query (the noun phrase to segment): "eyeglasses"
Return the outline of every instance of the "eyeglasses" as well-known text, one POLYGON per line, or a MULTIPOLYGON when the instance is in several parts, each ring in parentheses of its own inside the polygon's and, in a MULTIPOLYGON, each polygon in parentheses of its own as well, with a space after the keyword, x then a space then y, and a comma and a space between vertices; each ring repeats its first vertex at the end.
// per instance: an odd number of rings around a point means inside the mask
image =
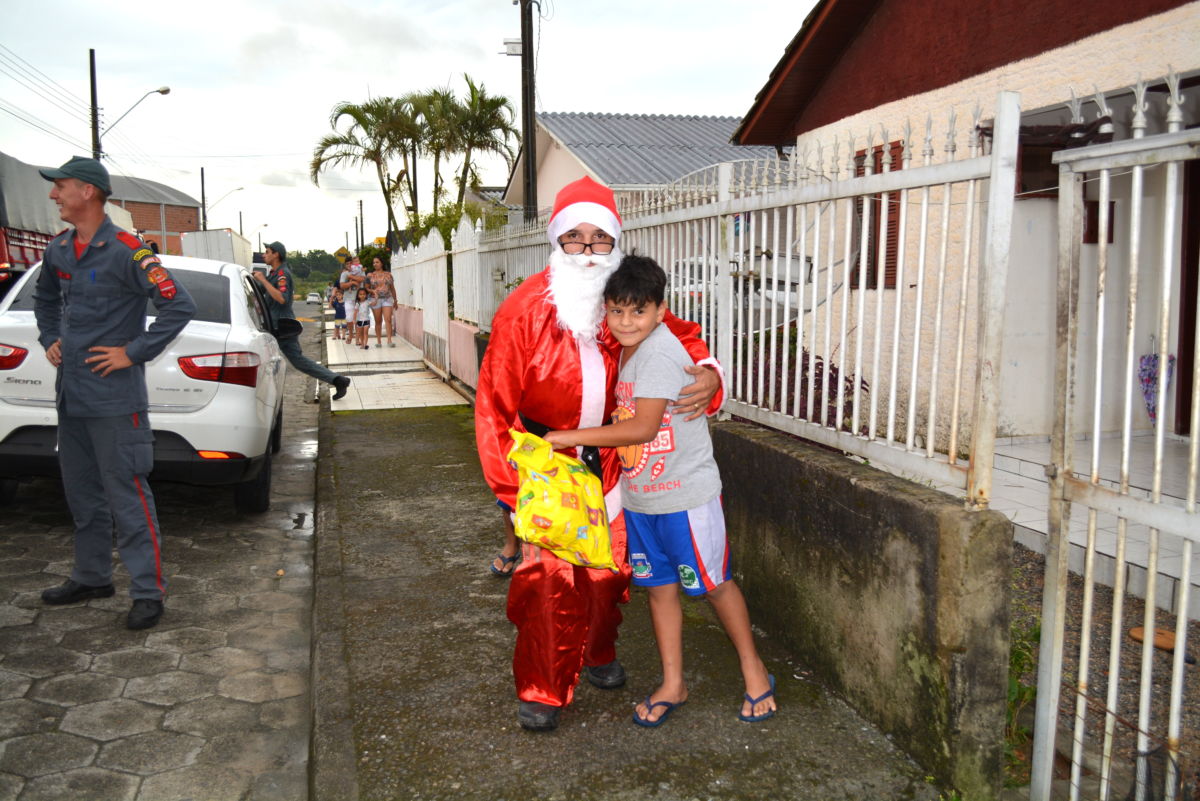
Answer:
POLYGON ((565 242, 563 238, 559 238, 558 243, 565 253, 569 255, 577 255, 589 250, 596 255, 607 255, 611 253, 616 243, 611 239, 588 242, 583 242, 573 239, 565 242))

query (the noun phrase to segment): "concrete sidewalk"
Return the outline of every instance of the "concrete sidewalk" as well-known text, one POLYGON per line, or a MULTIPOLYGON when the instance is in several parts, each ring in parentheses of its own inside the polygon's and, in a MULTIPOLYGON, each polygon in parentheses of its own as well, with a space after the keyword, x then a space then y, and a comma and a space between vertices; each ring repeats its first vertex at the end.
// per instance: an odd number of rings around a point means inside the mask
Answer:
POLYGON ((686 603, 685 651, 691 698, 661 729, 641 729, 630 722, 634 705, 658 683, 659 668, 643 593, 636 591, 626 611, 619 651, 630 677, 626 688, 603 692, 584 682, 556 733, 534 735, 518 727, 511 664, 515 630, 505 617, 507 582, 491 576, 486 565, 501 543, 499 516, 477 466, 471 408, 453 406, 323 414, 320 420, 313 660, 314 726, 311 797, 323 801, 347 799, 662 799, 839 799, 938 799, 921 770, 840 700, 807 680, 807 671, 769 641, 759 640, 765 661, 778 680, 779 715, 754 726, 736 720, 742 689, 734 652, 704 601, 686 603))

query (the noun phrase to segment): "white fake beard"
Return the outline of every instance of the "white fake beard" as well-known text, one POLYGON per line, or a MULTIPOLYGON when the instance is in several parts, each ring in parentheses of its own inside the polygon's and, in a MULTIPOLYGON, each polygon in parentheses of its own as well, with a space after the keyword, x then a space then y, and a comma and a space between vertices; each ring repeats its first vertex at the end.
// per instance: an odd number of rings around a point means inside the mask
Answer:
POLYGON ((551 252, 549 261, 550 267, 549 296, 557 311, 558 325, 583 341, 594 341, 604 317, 603 292, 608 278, 620 263, 622 256, 619 250, 615 249, 608 255, 585 254, 567 255, 557 247, 551 252))

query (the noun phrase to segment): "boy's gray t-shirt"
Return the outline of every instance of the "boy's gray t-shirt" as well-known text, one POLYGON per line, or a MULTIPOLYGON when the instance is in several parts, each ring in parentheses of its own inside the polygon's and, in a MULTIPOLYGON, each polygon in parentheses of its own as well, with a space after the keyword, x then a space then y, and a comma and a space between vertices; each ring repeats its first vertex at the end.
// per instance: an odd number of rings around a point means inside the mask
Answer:
MULTIPOLYGON (((664 514, 696 508, 718 496, 721 491, 719 471, 713 456, 707 418, 685 421, 686 414, 673 415, 668 404, 657 437, 651 443, 617 448, 622 467, 622 503, 625 508, 639 513, 664 514)), ((617 386, 614 421, 633 417, 635 398, 660 398, 675 401, 683 388, 696 380, 684 370, 694 363, 683 346, 667 327, 659 324, 620 369, 617 386)))

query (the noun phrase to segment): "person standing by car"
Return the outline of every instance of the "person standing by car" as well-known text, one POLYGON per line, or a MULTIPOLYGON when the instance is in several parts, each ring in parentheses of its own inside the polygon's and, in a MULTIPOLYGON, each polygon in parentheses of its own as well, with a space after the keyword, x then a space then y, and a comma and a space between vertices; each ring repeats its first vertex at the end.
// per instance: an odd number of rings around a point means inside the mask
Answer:
POLYGON ((176 284, 153 250, 132 234, 117 228, 103 210, 111 188, 108 172, 98 160, 76 156, 58 169, 41 169, 40 174, 55 185, 48 196, 59 206, 61 219, 75 226, 56 236, 45 250, 35 292, 35 318, 47 359, 58 369, 56 384, 58 455, 66 498, 75 523, 75 561, 69 580, 42 593, 44 603, 57 605, 113 596, 111 548, 114 521, 119 554, 130 575, 132 604, 125 623, 130 630, 154 627, 163 614, 166 582, 162 572, 160 536, 153 494, 146 478, 154 465, 153 434, 149 424, 145 364, 164 350, 194 315, 196 306, 184 286, 176 284), (153 299, 157 319, 146 329, 146 298, 153 299))
POLYGON ((386 326, 386 334, 389 347, 395 347, 393 340, 392 319, 395 302, 394 297, 394 281, 392 275, 385 267, 381 257, 375 256, 372 261, 372 270, 366 278, 372 294, 371 307, 375 324, 376 347, 381 347, 381 329, 386 326))
MULTIPOLYGON (((272 330, 276 329, 280 319, 295 319, 292 303, 294 288, 294 278, 286 263, 286 248, 277 241, 266 246, 262 257, 270 269, 269 275, 255 270, 253 274, 268 296, 268 313, 272 330)), ((352 380, 347 376, 339 375, 304 355, 297 336, 277 337, 281 351, 292 366, 304 373, 334 386, 333 400, 337 400, 344 396, 352 380)))

